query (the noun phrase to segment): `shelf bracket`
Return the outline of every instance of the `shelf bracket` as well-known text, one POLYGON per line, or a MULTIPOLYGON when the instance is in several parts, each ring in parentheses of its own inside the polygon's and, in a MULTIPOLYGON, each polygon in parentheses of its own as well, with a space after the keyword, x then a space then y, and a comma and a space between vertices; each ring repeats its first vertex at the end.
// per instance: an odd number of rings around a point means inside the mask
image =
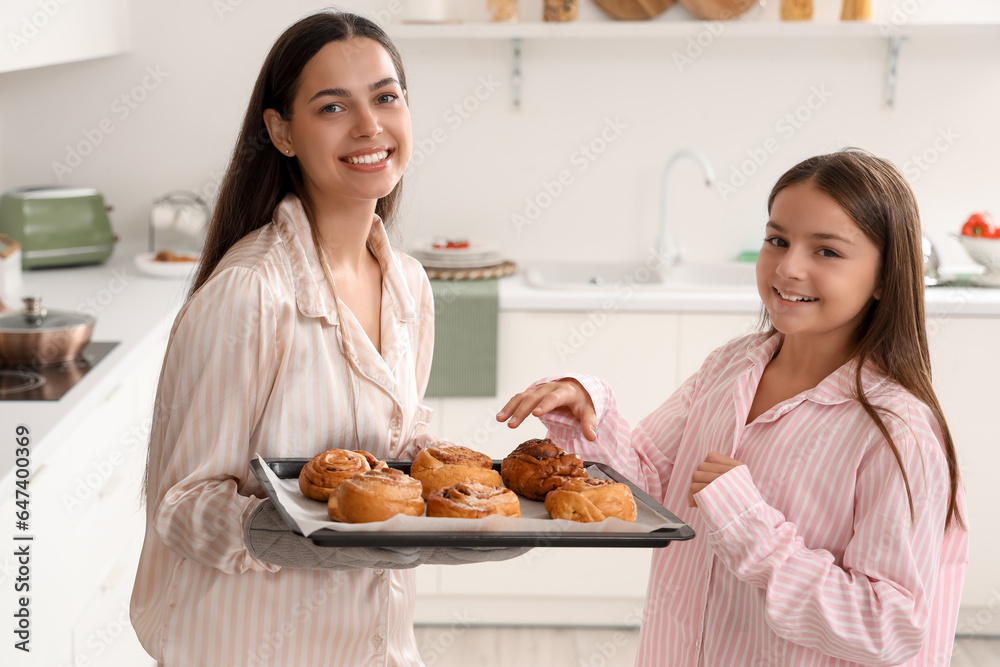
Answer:
POLYGON ((512 38, 512 61, 511 88, 511 99, 512 105, 515 110, 520 110, 522 97, 522 38, 512 38))
POLYGON ((893 109, 895 105, 898 80, 898 68, 900 48, 903 41, 907 41, 907 37, 899 35, 894 35, 889 38, 888 45, 888 50, 885 75, 885 103, 888 108, 893 109))

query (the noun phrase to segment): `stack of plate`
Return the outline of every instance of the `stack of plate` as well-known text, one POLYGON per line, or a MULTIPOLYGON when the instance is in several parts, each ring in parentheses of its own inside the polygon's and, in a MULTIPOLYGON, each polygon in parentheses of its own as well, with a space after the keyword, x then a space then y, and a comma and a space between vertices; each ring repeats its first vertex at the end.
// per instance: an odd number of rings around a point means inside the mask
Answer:
POLYGON ((483 243, 475 242, 469 242, 467 247, 456 248, 434 247, 433 243, 429 242, 418 245, 411 252, 412 256, 422 263, 425 268, 440 269, 461 269, 494 267, 504 263, 504 259, 497 248, 483 243))

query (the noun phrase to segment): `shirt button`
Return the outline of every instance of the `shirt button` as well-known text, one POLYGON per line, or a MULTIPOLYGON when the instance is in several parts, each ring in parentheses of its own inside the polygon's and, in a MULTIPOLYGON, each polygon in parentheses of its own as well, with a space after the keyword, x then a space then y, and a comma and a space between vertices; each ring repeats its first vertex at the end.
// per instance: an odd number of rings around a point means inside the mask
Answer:
POLYGON ((378 568, 380 569, 375 569, 374 572, 375 575, 380 577, 384 575, 385 571, 384 569, 378 568))
POLYGON ((371 638, 371 642, 374 646, 378 646, 382 643, 382 639, 380 636, 376 635, 371 638))
POLYGON ((399 425, 399 420, 395 418, 391 420, 390 425, 393 431, 397 431, 399 429, 400 423, 399 425))

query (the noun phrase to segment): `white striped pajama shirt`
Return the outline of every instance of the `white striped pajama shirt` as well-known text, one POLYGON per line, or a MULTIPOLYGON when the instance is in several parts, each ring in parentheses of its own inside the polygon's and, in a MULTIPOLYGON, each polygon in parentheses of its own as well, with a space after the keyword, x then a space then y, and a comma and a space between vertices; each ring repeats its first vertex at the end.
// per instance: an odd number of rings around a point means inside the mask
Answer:
POLYGON ((412 628, 415 590, 414 570, 285 570, 252 557, 242 540, 243 522, 265 495, 247 466, 252 457, 310 457, 330 447, 365 448, 381 458, 408 457, 428 439, 423 433, 431 412, 420 403, 428 380, 433 344, 433 298, 425 272, 415 260, 391 249, 381 220, 375 219, 367 242, 382 267, 381 356, 346 306, 335 307, 335 296, 319 262, 301 203, 291 194, 280 204, 271 223, 245 237, 227 253, 210 279, 187 301, 175 321, 161 375, 150 442, 146 534, 131 604, 132 623, 146 651, 168 667, 421 665, 412 628))
MULTIPOLYGON (((636 663, 651 666, 845 667, 851 665, 948 666, 967 563, 968 535, 954 526, 944 529, 950 483, 940 431, 929 409, 906 391, 865 368, 862 381, 871 402, 896 414, 883 417, 907 468, 916 518, 911 522, 905 487, 895 459, 877 427, 850 393, 857 363, 849 362, 813 388, 779 404, 745 424, 763 370, 780 346, 782 334, 739 338, 711 353, 699 371, 632 431, 618 411, 610 387, 593 377, 572 375, 590 392, 598 415, 597 442, 586 442, 575 419, 562 411, 543 416, 551 438, 587 458, 606 462, 634 480, 697 531, 694 540, 674 544, 654 553, 636 663), (699 508, 686 507, 693 470, 713 449, 746 463, 718 478, 695 496, 699 508)), ((964 493, 959 495, 964 517, 964 493)))

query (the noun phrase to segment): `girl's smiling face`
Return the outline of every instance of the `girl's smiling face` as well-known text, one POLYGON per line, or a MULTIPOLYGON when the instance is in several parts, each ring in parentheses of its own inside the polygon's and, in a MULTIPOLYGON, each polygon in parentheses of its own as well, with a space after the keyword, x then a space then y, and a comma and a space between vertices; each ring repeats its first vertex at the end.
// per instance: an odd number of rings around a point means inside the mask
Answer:
POLYGON ((274 113, 268 118, 272 136, 277 135, 276 145, 284 154, 298 158, 307 190, 314 197, 342 199, 376 200, 389 194, 400 180, 411 155, 412 145, 410 116, 405 96, 390 56, 380 44, 369 38, 356 37, 328 43, 310 59, 302 71, 293 104, 291 118, 286 120, 274 113))
POLYGON ((880 251, 835 200, 806 181, 789 186, 778 193, 773 202, 765 240, 756 265, 757 287, 773 326, 787 336, 808 336, 824 344, 850 348, 856 330, 873 299, 879 298, 878 284, 880 265, 880 251))

